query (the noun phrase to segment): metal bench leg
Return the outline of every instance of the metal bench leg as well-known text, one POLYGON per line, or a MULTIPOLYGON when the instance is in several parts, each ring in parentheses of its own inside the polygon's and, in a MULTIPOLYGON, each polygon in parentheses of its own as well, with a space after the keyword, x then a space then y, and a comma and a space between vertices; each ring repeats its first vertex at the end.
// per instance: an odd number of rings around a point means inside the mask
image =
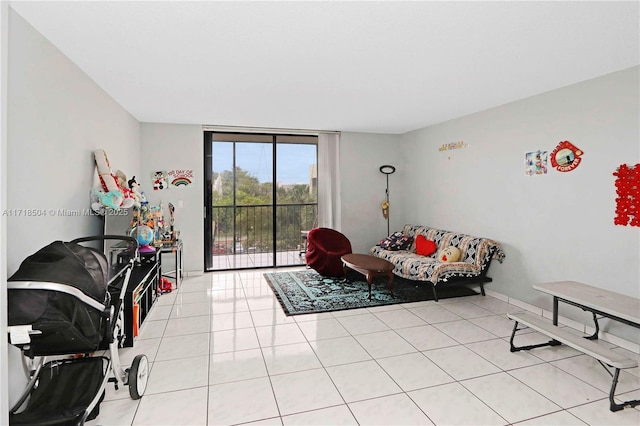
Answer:
POLYGON ((516 332, 524 328, 518 328, 518 321, 515 321, 514 327, 511 335, 510 342, 510 352, 515 352, 524 350, 528 350, 540 347, 551 346, 556 346, 561 344, 561 343, 553 339, 545 343, 541 343, 539 344, 522 346, 518 347, 513 344, 516 332))
POLYGON ((610 407, 610 411, 614 412, 622 410, 626 407, 630 407, 632 408, 640 405, 640 400, 634 400, 626 401, 620 404, 615 403, 614 399, 615 391, 618 381, 620 369, 616 368, 613 375, 612 384, 609 394, 610 407))
POLYGON ((615 390, 618 380, 620 369, 616 368, 614 374, 613 373, 612 385, 609 393, 610 409, 613 412, 619 411, 623 409, 624 408, 624 404, 617 404, 614 400, 615 390))
POLYGON ((479 283, 480 287, 481 293, 482 296, 486 296, 484 286, 482 282, 479 283))
POLYGON ((597 317, 595 313, 593 312, 592 311, 593 318, 595 325, 595 331, 593 335, 589 336, 585 336, 585 339, 592 340, 596 340, 598 339, 599 329, 599 325, 597 317))

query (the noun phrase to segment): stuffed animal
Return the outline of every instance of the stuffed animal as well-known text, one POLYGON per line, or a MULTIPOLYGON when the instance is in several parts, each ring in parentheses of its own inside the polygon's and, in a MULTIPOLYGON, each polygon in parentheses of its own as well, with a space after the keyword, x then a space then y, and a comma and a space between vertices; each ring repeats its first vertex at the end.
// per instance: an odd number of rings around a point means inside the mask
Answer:
POLYGON ((122 193, 118 190, 106 192, 96 190, 92 190, 92 202, 91 206, 94 211, 102 215, 105 214, 104 207, 107 207, 115 210, 119 209, 123 201, 123 197, 122 193))
POLYGON ((121 170, 117 170, 115 175, 118 181, 119 190, 123 193, 123 200, 120 207, 125 208, 129 208, 135 206, 135 197, 131 189, 128 187, 126 175, 121 170))
POLYGON ((133 193, 126 185, 126 176, 123 172, 119 170, 114 174, 111 170, 111 166, 105 151, 101 149, 94 150, 94 156, 97 173, 102 191, 98 190, 97 188, 92 191, 91 200, 92 209, 99 214, 105 214, 104 207, 115 209, 132 207, 135 203, 135 198, 133 193))
POLYGON ((128 179, 127 184, 133 195, 134 203, 135 208, 140 208, 142 202, 146 200, 144 196, 144 194, 139 191, 139 185, 136 180, 134 175, 129 181, 128 179))
POLYGON ((439 261, 449 263, 454 262, 458 262, 461 256, 461 250, 456 247, 450 246, 440 251, 438 258, 439 261))
POLYGON ((120 187, 117 176, 114 175, 111 171, 111 166, 105 151, 100 149, 94 151, 95 162, 99 178, 104 192, 115 191, 120 189, 120 187))

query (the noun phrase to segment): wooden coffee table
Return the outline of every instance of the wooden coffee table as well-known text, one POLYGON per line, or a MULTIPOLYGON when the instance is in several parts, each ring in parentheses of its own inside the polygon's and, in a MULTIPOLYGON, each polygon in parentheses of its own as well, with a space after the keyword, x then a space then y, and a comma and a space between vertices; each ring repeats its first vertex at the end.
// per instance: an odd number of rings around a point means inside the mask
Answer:
POLYGON ((389 276, 389 288, 392 294, 393 292, 393 271, 395 267, 391 262, 374 256, 362 254, 349 254, 341 256, 345 272, 345 276, 347 273, 347 269, 351 269, 366 276, 369 293, 369 298, 371 301, 371 284, 374 278, 378 276, 389 276))

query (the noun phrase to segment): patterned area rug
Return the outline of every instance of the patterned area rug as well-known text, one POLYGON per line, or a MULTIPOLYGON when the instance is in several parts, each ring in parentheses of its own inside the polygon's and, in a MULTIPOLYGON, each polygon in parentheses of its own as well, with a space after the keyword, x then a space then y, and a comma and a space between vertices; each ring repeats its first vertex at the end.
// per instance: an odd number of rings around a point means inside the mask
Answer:
MULTIPOLYGON (((286 315, 293 315, 334 311, 420 301, 433 300, 433 294, 430 284, 408 280, 395 276, 393 284, 393 296, 389 290, 387 277, 380 277, 373 280, 372 287, 372 300, 368 299, 368 287, 365 279, 362 275, 355 273, 350 273, 346 280, 342 278, 323 277, 313 270, 275 272, 265 273, 264 276, 280 302, 286 315)), ((470 288, 462 286, 438 288, 438 299, 466 296, 478 294, 470 288)))

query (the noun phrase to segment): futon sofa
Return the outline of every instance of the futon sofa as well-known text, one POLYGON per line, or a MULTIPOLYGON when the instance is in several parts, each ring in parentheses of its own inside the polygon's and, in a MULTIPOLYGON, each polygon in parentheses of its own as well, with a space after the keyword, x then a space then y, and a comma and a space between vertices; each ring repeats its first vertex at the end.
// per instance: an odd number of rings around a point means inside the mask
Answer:
POLYGON ((436 301, 438 300, 436 288, 441 288, 446 285, 467 284, 479 284, 482 295, 486 295, 483 284, 493 280, 486 274, 493 259, 503 263, 505 255, 499 244, 494 240, 424 226, 407 224, 397 235, 402 235, 402 243, 390 244, 388 239, 382 241, 370 249, 369 254, 387 260, 395 265, 394 274, 401 277, 430 284, 436 301), (460 257, 458 261, 450 262, 441 261, 439 257, 444 250, 451 247, 459 248, 460 257), (416 240, 420 234, 421 242, 426 241, 434 247, 435 251, 430 255, 421 255, 416 252, 416 240))

